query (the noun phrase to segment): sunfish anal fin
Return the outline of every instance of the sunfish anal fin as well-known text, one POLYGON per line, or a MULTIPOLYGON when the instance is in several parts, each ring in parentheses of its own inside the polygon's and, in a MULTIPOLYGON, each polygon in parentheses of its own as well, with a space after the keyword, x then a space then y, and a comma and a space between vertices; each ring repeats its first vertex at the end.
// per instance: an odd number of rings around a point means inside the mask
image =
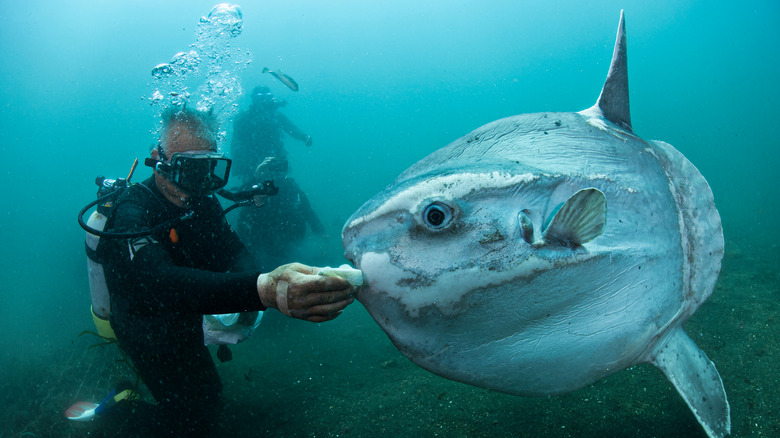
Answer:
POLYGON ((661 370, 678 391, 705 430, 709 437, 724 437, 730 433, 731 424, 730 419, 730 410, 722 380, 714 364, 678 325, 670 330, 667 337, 651 352, 650 362, 661 370))
POLYGON ((595 188, 588 188, 580 190, 570 197, 556 213, 548 226, 543 233, 542 240, 536 246, 557 244, 566 247, 576 247, 591 241, 603 233, 606 222, 606 198, 603 192, 595 188))

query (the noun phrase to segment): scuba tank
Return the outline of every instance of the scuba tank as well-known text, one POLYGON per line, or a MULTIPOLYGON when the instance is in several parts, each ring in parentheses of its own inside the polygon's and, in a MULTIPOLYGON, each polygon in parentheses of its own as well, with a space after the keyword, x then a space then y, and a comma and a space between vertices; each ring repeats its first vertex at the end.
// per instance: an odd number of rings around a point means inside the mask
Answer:
MULTIPOLYGON (((103 231, 115 202, 128 186, 129 181, 137 165, 137 159, 133 165, 127 179, 108 179, 102 176, 98 176, 95 182, 99 186, 97 208, 90 216, 87 222, 85 245, 90 293, 92 319, 98 334, 102 337, 115 340, 116 336, 109 322, 110 308, 110 300, 109 293, 105 278, 103 264, 97 251, 101 238, 99 234, 103 231)), ((82 222, 83 212, 79 217, 79 221, 82 222)))
MULTIPOLYGON (((104 273, 103 266, 97 256, 97 248, 100 237, 87 232, 86 237, 87 263, 88 274, 91 302, 91 311, 94 323, 99 335, 106 338, 117 339, 108 321, 110 312, 110 308, 109 295, 104 273)), ((103 231, 108 217, 95 210, 92 214, 87 222, 88 226, 103 231)))

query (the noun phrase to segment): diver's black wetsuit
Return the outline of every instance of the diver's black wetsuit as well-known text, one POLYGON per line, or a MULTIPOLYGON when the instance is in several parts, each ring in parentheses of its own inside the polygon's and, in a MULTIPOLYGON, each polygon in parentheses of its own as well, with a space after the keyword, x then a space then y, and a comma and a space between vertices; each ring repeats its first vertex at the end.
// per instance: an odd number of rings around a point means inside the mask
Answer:
POLYGON ((149 236, 130 239, 104 239, 99 249, 104 265, 111 301, 111 323, 121 348, 130 356, 136 369, 157 400, 157 407, 151 411, 148 406, 135 406, 135 410, 150 411, 134 417, 141 423, 131 423, 131 427, 152 428, 162 436, 205 436, 209 421, 218 402, 221 385, 213 360, 204 343, 201 315, 264 310, 256 289, 257 272, 241 272, 251 268, 251 256, 228 224, 218 201, 213 197, 200 199, 188 208, 179 208, 166 200, 155 184, 152 177, 142 183, 129 187, 120 199, 106 227, 107 231, 122 232, 146 230, 191 211, 193 216, 149 236))

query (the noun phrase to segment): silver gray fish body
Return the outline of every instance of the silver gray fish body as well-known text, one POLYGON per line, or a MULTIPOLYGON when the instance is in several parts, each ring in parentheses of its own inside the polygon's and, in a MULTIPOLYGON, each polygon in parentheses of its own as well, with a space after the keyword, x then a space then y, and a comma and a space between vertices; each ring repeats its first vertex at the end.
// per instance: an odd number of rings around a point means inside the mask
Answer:
POLYGON ((723 385, 715 366, 684 332, 682 325, 711 294, 716 283, 724 247, 721 224, 710 187, 695 167, 670 144, 640 139, 631 130, 629 110, 623 13, 608 78, 595 107, 576 113, 536 113, 504 118, 483 126, 419 161, 352 215, 343 228, 344 255, 363 271, 364 285, 357 297, 401 352, 419 366, 449 379, 512 394, 541 395, 570 392, 632 365, 648 361, 664 371, 710 436, 724 436, 730 432, 730 412, 723 385))
POLYGON ((280 71, 275 71, 271 70, 267 68, 263 68, 262 73, 268 73, 276 78, 290 89, 297 92, 299 90, 299 86, 295 80, 290 76, 280 71))

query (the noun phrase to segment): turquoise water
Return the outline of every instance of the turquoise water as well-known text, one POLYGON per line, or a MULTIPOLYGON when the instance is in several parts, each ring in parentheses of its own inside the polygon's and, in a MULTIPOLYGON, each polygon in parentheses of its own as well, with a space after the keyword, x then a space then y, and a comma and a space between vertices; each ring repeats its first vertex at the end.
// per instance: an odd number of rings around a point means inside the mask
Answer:
MULTIPOLYGON (((351 213, 413 162, 486 122, 524 112, 581 110, 594 104, 608 69, 620 8, 626 12, 632 117, 635 132, 644 138, 666 140, 687 156, 710 182, 723 220, 727 248, 723 273, 716 293, 691 321, 693 336, 720 368, 732 405, 735 436, 770 435, 778 433, 777 367, 778 236, 778 148, 777 131, 780 59, 780 5, 776 2, 645 2, 428 1, 245 2, 243 33, 230 44, 250 53, 252 62, 239 71, 244 90, 263 84, 289 103, 282 111, 315 139, 312 148, 288 141, 292 172, 323 220, 329 236, 307 244, 298 261, 321 265, 343 264, 339 229, 351 213), (261 71, 263 67, 284 70, 301 85, 295 94, 261 71)), ((6 208, 0 218, 0 297, 0 368, 8 381, 40 403, 8 400, 57 423, 73 397, 98 396, 108 388, 88 379, 90 373, 105 376, 101 358, 78 333, 91 327, 82 230, 75 221, 77 211, 95 196, 94 176, 125 176, 134 158, 144 159, 153 141, 155 107, 148 101, 154 86, 151 69, 194 42, 199 18, 209 12, 214 1, 120 2, 116 1, 0 2, 0 103, 0 144, 6 164, 0 176, 6 208), (77 371, 88 364, 82 380, 77 371)), ((258 368, 274 375, 274 389, 259 387, 253 396, 238 384, 233 395, 246 414, 252 405, 309 403, 305 419, 296 417, 295 424, 322 429, 301 431, 289 424, 267 434, 336 436, 367 434, 358 424, 384 416, 386 425, 371 429, 380 435, 415 433, 433 437, 436 421, 443 423, 441 435, 537 434, 585 436, 611 434, 605 423, 632 421, 632 436, 668 435, 678 429, 659 429, 655 421, 686 424, 686 431, 700 432, 687 410, 658 372, 640 367, 570 396, 539 401, 498 395, 445 381, 415 368, 402 358, 357 303, 335 323, 314 328, 271 320, 265 338, 242 348, 247 352, 223 373, 227 380, 258 368), (308 362, 281 357, 277 374, 267 352, 289 355, 294 347, 305 352, 315 370, 329 362, 327 373, 306 369, 308 362), (343 386, 303 388, 295 382, 311 375, 338 380, 343 386), (365 401, 363 406, 347 401, 329 403, 334 391, 365 401), (455 414, 445 409, 458 395, 470 400, 455 414), (418 407, 410 421, 399 420, 409 403, 418 407), (482 407, 498 406, 498 418, 483 415, 482 407), (548 411, 555 422, 533 422, 548 411), (387 401, 369 398, 385 390, 387 401), (593 407, 594 392, 605 395, 593 407), (306 342, 305 333, 319 342, 306 342)), ((18 435, 24 427, 46 436, 16 416, 0 417, 0 429, 18 435)), ((149 168, 140 168, 134 180, 149 176, 149 168)))

